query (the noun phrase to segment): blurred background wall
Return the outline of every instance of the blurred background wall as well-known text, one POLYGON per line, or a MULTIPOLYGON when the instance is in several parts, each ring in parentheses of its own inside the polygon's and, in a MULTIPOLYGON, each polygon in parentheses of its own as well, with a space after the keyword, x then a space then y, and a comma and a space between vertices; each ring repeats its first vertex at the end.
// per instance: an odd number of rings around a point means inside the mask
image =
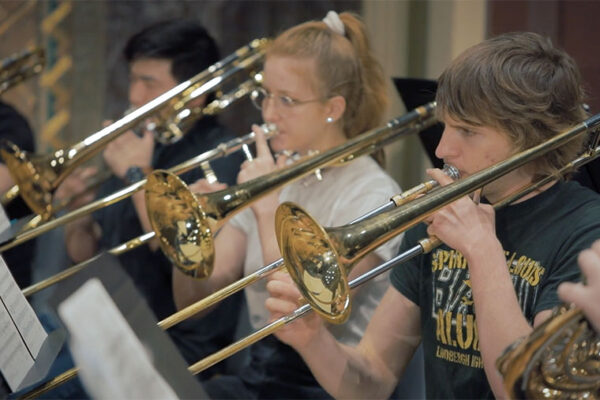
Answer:
MULTIPOLYGON (((224 56, 256 37, 275 35, 286 28, 309 19, 321 19, 330 8, 338 11, 351 10, 362 15, 371 32, 372 43, 389 77, 414 77, 435 79, 449 61, 467 47, 497 33, 518 30, 530 30, 549 35, 556 44, 566 49, 578 61, 583 73, 593 112, 599 110, 600 73, 597 42, 590 39, 596 37, 599 29, 594 17, 600 10, 600 2, 571 0, 341 0, 306 1, 302 0, 241 0, 143 1, 1 0, 0 5, 0 57, 5 57, 30 45, 40 45, 46 49, 48 61, 44 74, 12 89, 2 96, 2 100, 11 103, 27 117, 35 130, 40 151, 45 152, 76 142, 98 130, 103 120, 118 118, 127 107, 127 69, 121 55, 126 40, 130 35, 151 23, 166 19, 181 17, 194 19, 205 25, 216 39, 224 56)), ((428 161, 416 136, 388 148, 388 169, 404 188, 421 180, 428 161)), ((260 115, 246 101, 227 110, 221 118, 241 135, 249 130, 250 123, 260 121, 260 115)), ((393 99, 388 118, 403 113, 404 107, 390 81, 390 93, 393 99)))

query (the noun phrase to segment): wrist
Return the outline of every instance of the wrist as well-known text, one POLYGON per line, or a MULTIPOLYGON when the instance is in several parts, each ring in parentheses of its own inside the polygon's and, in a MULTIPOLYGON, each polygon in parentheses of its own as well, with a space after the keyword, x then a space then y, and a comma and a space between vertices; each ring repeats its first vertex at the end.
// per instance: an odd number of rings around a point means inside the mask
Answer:
POLYGON ((504 251, 502 245, 498 239, 495 235, 493 238, 482 238, 472 243, 470 247, 463 252, 461 251, 470 264, 475 263, 479 260, 485 261, 490 259, 493 254, 500 254, 504 257, 504 251))
POLYGON ((272 193, 251 204, 250 206, 257 215, 274 215, 276 210, 280 204, 279 197, 279 192, 275 192, 277 193, 272 193))
POLYGON ((305 341, 297 346, 296 349, 300 354, 316 354, 325 346, 329 345, 328 341, 329 342, 333 337, 331 333, 327 328, 325 323, 322 321, 320 316, 317 316, 318 320, 316 329, 314 330, 312 335, 305 339, 305 341))
POLYGON ((149 166, 145 166, 131 165, 126 171, 122 179, 123 179, 126 184, 129 185, 136 183, 146 178, 147 175, 152 172, 152 168, 149 166))

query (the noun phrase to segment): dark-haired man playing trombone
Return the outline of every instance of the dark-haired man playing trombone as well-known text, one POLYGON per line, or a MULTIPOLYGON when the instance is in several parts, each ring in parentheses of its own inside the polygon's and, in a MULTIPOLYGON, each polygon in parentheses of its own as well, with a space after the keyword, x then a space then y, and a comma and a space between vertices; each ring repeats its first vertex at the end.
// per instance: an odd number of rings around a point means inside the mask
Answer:
MULTIPOLYGON (((215 41, 203 27, 189 20, 172 20, 151 25, 131 37, 125 46, 124 55, 129 67, 129 101, 132 107, 138 108, 217 62, 220 57, 215 41)), ((103 197, 144 178, 146 173, 154 169, 166 169, 216 147, 219 143, 233 139, 234 135, 217 122, 216 118, 210 116, 199 119, 180 140, 173 144, 165 145, 155 142, 151 131, 145 131, 140 137, 132 131, 127 132, 109 144, 103 154, 106 163, 114 175, 100 190, 97 197, 103 197)), ((146 213, 144 192, 140 191, 130 198, 100 210, 92 216, 85 217, 67 226, 66 231, 66 242, 69 255, 74 262, 80 262, 91 257, 101 250, 109 249, 151 230, 146 213)), ((120 256, 121 264, 131 277, 159 321, 176 311, 173 302, 171 278, 172 265, 156 246, 143 246, 120 256)), ((215 320, 203 326, 199 324, 193 326, 183 323, 168 331, 188 362, 194 361, 214 351, 229 341, 235 327, 237 307, 237 299, 223 305, 227 319, 215 320)), ((239 153, 213 161, 211 165, 217 177, 223 182, 230 184, 234 183, 243 157, 239 153)), ((64 185, 71 185, 66 191, 79 192, 84 183, 72 178, 64 185)), ((202 178, 202 172, 197 169, 182 176, 185 181, 202 178)), ((199 101, 206 102, 209 97, 205 96, 199 101)))

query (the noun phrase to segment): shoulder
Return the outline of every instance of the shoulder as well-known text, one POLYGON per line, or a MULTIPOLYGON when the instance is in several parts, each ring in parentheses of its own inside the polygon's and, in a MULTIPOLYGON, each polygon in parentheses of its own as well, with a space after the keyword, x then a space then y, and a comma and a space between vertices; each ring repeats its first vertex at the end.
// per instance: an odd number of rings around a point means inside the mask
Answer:
POLYGON ((338 168, 334 168, 335 178, 337 182, 342 182, 347 183, 348 189, 353 189, 354 191, 363 190, 367 190, 370 192, 375 192, 382 191, 386 193, 391 192, 395 194, 401 190, 395 180, 385 171, 380 167, 374 159, 369 156, 362 156, 344 166, 338 168))
POLYGON ((576 255, 582 250, 588 247, 600 236, 600 195, 574 181, 558 182, 554 195, 549 197, 538 212, 533 213, 547 220, 547 234, 554 239, 554 248, 560 253, 576 255))
POLYGON ((569 208, 569 211, 596 215, 600 215, 600 194, 599 194, 575 181, 557 182, 557 192, 555 204, 558 206, 569 208))

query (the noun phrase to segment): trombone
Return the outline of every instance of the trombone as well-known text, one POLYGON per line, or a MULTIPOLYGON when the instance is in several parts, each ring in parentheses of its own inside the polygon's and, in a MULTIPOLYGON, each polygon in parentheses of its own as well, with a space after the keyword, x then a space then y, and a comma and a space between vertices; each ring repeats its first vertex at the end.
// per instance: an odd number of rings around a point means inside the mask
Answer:
POLYGON ((31 47, 20 52, 3 59, 0 62, 0 95, 12 87, 31 77, 41 73, 45 65, 45 53, 43 49, 39 47, 31 47))
MULTIPOLYGON (((331 163, 348 161, 362 154, 371 152, 400 137, 422 129, 434 123, 435 103, 430 103, 389 122, 386 127, 372 130, 320 155, 314 156, 287 168, 224 190, 195 197, 174 174, 182 173, 205 161, 214 151, 206 153, 166 171, 156 171, 144 179, 112 195, 110 199, 102 199, 21 234, 11 242, 0 247, 1 252, 64 223, 87 214, 123 198, 142 188, 146 188, 146 206, 153 230, 108 250, 111 255, 119 255, 144 244, 157 236, 162 250, 180 270, 198 278, 206 277, 212 272, 214 255, 212 232, 225 223, 226 219, 263 195, 318 168, 331 163), (174 229, 180 229, 179 236, 173 234, 174 229)), ((25 296, 31 295, 78 272, 98 257, 98 255, 24 289, 25 296)), ((417 196, 417 190, 396 196, 392 201, 399 202, 411 194, 417 196)), ((238 148, 242 140, 234 139, 235 145, 229 146, 231 151, 238 148)), ((253 139, 255 134, 251 133, 246 138, 253 139)), ((272 128, 266 133, 273 134, 272 128)), ((236 291, 244 287, 237 286, 236 291)))
MULTIPOLYGON (((148 204, 148 192, 154 192, 150 197, 166 196, 162 199, 153 199, 156 206, 178 209, 178 213, 167 213, 166 217, 174 219, 191 212, 192 216, 180 223, 191 231, 188 225, 195 224, 206 230, 199 232, 186 232, 185 238, 200 239, 194 244, 200 247, 200 258, 190 259, 191 263, 184 264, 185 269, 176 264, 184 273, 200 278, 212 271, 212 262, 214 251, 210 228, 222 226, 227 218, 261 196, 289 182, 326 165, 349 161, 363 154, 369 153, 398 138, 422 129, 435 123, 434 112, 436 103, 429 103, 387 123, 385 127, 369 131, 319 155, 314 156, 289 167, 221 191, 203 195, 204 199, 197 199, 178 178, 167 171, 156 171, 147 178, 150 187, 145 190, 148 204), (198 203, 207 204, 207 210, 200 207, 198 203), (192 220, 199 214, 203 215, 200 220, 192 220), (179 196, 185 199, 185 203, 181 203, 179 196)), ((209 306, 201 300, 160 321, 157 325, 166 330, 209 306)), ((34 398, 77 376, 77 368, 72 368, 25 394, 22 398, 34 398)), ((162 232, 149 232, 109 251, 111 253, 117 255, 148 241, 158 235, 162 248, 164 234, 169 228, 161 225, 162 232)), ((59 279, 52 278, 43 284, 27 288, 22 292, 28 296, 46 287, 75 273, 90 264, 92 259, 70 268, 68 273, 59 279)), ((429 182, 410 192, 413 197, 436 184, 429 182)), ((381 208, 386 210, 410 195, 396 197, 381 208)), ((147 204, 149 216, 159 221, 161 219, 152 216, 151 205, 147 204)), ((237 292, 244 286, 238 286, 237 292)), ((213 304, 219 301, 213 298, 213 304)))
POLYGON ((0 152, 18 189, 9 189, 3 203, 20 194, 31 210, 45 221, 52 215, 52 194, 71 171, 95 155, 109 142, 148 118, 152 117, 153 122, 149 128, 155 133, 155 139, 163 143, 172 143, 178 140, 184 135, 184 131, 200 116, 214 114, 238 99, 250 93, 254 86, 253 81, 261 79, 261 74, 252 69, 263 60, 268 39, 256 39, 229 56, 120 119, 69 148, 61 149, 50 155, 31 155, 9 142, 0 147, 0 152), (243 83, 235 90, 203 107, 192 107, 190 103, 201 96, 223 86, 226 81, 246 70, 250 71, 251 79, 243 83))
MULTIPOLYGON (((349 270, 358 260, 393 236, 419 223, 440 208, 562 145, 584 132, 597 128, 600 124, 600 113, 543 143, 512 156, 503 161, 470 176, 438 189, 434 193, 416 199, 407 204, 356 223, 334 228, 323 228, 299 207, 291 203, 284 203, 278 208, 276 216, 276 228, 279 247, 289 273, 307 302, 293 312, 267 325, 259 330, 190 366, 189 370, 195 374, 204 370, 269 335, 285 325, 314 309, 330 323, 342 323, 348 318, 350 311, 350 290, 418 255, 429 252, 442 243, 436 238, 425 238, 414 247, 348 282, 349 270), (317 296, 331 300, 321 302, 317 296)), ((549 176, 525 188, 494 205, 496 209, 507 205, 553 180, 557 176, 549 176)), ((590 152, 561 169, 561 174, 600 155, 600 145, 590 152)))
MULTIPOLYGON (((376 209, 347 226, 340 227, 352 229, 363 221, 368 222, 398 210, 411 210, 416 200, 425 205, 417 206, 418 210, 408 213, 414 220, 410 225, 416 225, 433 212, 428 207, 440 208, 532 160, 563 144, 585 131, 597 128, 600 123, 600 114, 599 114, 546 142, 513 156, 502 162, 481 171, 467 178, 438 189, 435 193, 412 201, 397 208, 394 201, 376 209), (422 201, 433 196, 435 201, 422 201)), ((305 298, 308 302, 291 313, 267 325, 259 330, 194 364, 188 368, 192 374, 196 374, 204 370, 269 335, 285 325, 313 310, 311 298, 305 298)), ((436 237, 422 239, 416 246, 363 274, 345 285, 350 290, 400 264, 414 257, 431 251, 441 243, 436 237)), ((495 205, 496 209, 507 205, 547 184, 559 176, 600 156, 600 145, 565 166, 555 175, 546 177, 510 196, 495 205)), ((76 376, 76 367, 25 394, 25 398, 33 398, 50 390, 76 376)), ((194 309, 202 300, 162 320, 158 325, 162 328, 167 329, 184 320, 209 305, 194 309)), ((338 323, 342 322, 337 309, 333 314, 316 310, 331 322, 338 323)), ((281 238, 279 233, 284 233, 276 224, 280 249, 284 255, 283 245, 287 242, 281 238)), ((347 272, 338 268, 339 273, 334 275, 346 283, 347 272)), ((410 192, 416 197, 417 193, 425 191, 425 185, 420 185, 410 192)), ((301 257, 294 257, 287 266, 293 276, 294 263, 301 257)), ((278 210, 278 214, 287 214, 287 206, 278 210)), ((382 242, 370 245, 371 249, 378 247, 382 242)), ((303 281, 296 282, 301 288, 306 286, 303 281)), ((296 255, 291 252, 284 252, 287 257, 296 255)), ((347 315, 351 309, 347 307, 343 310, 347 315)), ((373 225, 370 229, 380 229, 373 225)), ((220 292, 229 291, 224 288, 220 292)), ((320 227, 320 231, 326 231, 320 227)))

